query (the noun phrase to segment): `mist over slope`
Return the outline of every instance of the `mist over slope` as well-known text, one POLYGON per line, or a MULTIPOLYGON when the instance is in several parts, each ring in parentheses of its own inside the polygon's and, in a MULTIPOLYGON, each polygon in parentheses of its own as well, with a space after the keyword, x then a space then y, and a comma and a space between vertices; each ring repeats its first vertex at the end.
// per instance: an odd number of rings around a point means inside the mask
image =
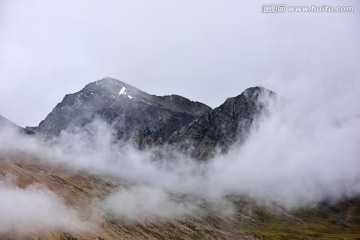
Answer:
MULTIPOLYGON (((188 112, 192 119, 176 129, 172 138, 179 134, 186 137, 184 142, 191 144, 194 139, 207 147, 198 149, 210 149, 213 155, 206 161, 199 161, 180 144, 167 143, 151 144, 141 148, 136 144, 119 134, 119 129, 127 129, 127 134, 144 132, 138 128, 125 128, 116 121, 106 121, 107 111, 80 123, 76 120, 77 125, 67 124, 52 140, 20 134, 10 128, 1 129, 0 152, 7 157, 22 153, 34 157, 43 163, 66 169, 74 173, 83 171, 104 178, 114 178, 117 184, 109 191, 87 203, 93 214, 131 221, 142 219, 153 220, 172 220, 204 215, 203 202, 207 203, 221 212, 234 213, 234 204, 228 200, 228 196, 240 196, 248 198, 255 202, 290 210, 316 206, 324 201, 333 202, 346 198, 356 197, 360 194, 360 145, 359 118, 335 118, 333 113, 325 111, 328 103, 300 98, 294 94, 291 98, 276 97, 260 88, 254 90, 255 101, 245 93, 235 98, 230 99, 218 108, 211 111, 199 103, 204 112, 198 116, 193 112, 188 112), (224 139, 213 134, 228 136, 225 152, 220 144, 224 139), (224 116, 225 122, 214 120, 218 116, 224 116), (228 126, 233 126, 233 132, 229 132, 228 126), (198 128, 216 122, 206 128, 198 128), (234 112, 240 116, 234 118, 234 112)), ((17 196, 22 199, 33 194, 32 188, 19 188, 4 182, 0 185, 2 192, 21 192, 17 196)), ((54 206, 53 199, 60 209, 64 209, 63 202, 46 189, 38 197, 54 206)), ((171 105, 159 104, 156 109, 172 114, 184 113, 184 109, 175 104, 171 105)), ((119 98, 133 101, 137 96, 129 90, 124 97, 123 85, 114 90, 119 98)), ((3 217, 2 220, 11 227, 2 229, 5 233, 17 225, 3 217)), ((134 126, 143 127, 150 131, 151 122, 142 123, 134 122, 134 126)), ((73 208, 62 212, 67 216, 77 214, 73 208)), ((145 103, 150 109, 154 109, 154 103, 145 103)), ((125 104, 143 105, 143 99, 139 102, 125 104)), ((60 103, 52 113, 65 106, 60 103)), ((84 220, 78 219, 78 225, 86 224, 84 220)), ((64 227, 60 220, 54 225, 64 227)), ((143 110, 137 117, 145 115, 143 110)), ((43 122, 39 128, 48 124, 43 122)), ((90 109, 83 109, 91 114, 90 109)), ((126 118, 126 112, 122 116, 126 118)))

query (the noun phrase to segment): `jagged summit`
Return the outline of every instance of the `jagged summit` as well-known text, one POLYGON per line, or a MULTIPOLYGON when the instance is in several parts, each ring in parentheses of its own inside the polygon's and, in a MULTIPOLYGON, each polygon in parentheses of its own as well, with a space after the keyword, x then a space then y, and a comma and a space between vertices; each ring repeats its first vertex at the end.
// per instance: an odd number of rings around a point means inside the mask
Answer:
POLYGON ((189 125, 180 129, 173 134, 169 141, 171 144, 180 145, 183 150, 189 153, 192 157, 203 160, 210 158, 215 154, 215 150, 218 149, 223 152, 226 152, 231 145, 237 141, 242 142, 246 139, 255 118, 261 114, 265 105, 260 96, 274 96, 275 93, 263 87, 252 87, 247 89, 241 94, 235 97, 229 98, 220 106, 208 112, 189 125))

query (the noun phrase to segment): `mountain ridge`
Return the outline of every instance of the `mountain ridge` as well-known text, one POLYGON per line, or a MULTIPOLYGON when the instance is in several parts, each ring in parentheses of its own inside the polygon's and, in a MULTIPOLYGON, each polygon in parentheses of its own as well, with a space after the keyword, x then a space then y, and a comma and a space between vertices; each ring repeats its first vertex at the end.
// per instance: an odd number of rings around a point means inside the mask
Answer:
POLYGON ((173 147, 180 148, 185 153, 194 158, 204 160, 211 158, 215 153, 215 149, 219 147, 223 153, 238 139, 244 141, 254 119, 259 116, 265 105, 261 103, 260 94, 275 96, 275 93, 263 87, 250 87, 237 96, 228 99, 218 107, 213 109, 205 104, 193 101, 178 95, 172 95, 158 96, 149 94, 121 81, 107 77, 106 78, 92 82, 76 93, 66 95, 37 127, 29 129, 42 136, 49 138, 57 137, 64 131, 70 131, 75 128, 84 127, 98 117, 112 127, 118 140, 130 141, 140 149, 167 144, 173 147))
POLYGON ((241 94, 235 97, 229 98, 222 104, 218 107, 200 117, 188 126, 177 131, 170 137, 170 143, 174 144, 175 143, 180 144, 182 149, 189 149, 195 145, 195 150, 190 153, 194 158, 205 160, 215 155, 215 149, 219 148, 222 153, 226 153, 230 146, 237 141, 241 143, 245 140, 255 119, 261 115, 267 104, 260 99, 261 95, 267 95, 267 97, 275 97, 275 93, 263 87, 252 87, 247 89, 241 94))

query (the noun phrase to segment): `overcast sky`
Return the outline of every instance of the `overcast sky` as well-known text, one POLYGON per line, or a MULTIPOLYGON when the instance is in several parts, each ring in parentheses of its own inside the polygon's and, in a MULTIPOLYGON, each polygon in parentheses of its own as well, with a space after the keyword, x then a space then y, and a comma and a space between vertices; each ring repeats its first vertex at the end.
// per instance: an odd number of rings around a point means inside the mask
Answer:
MULTIPOLYGON (((295 5, 308 5, 355 6, 354 13, 262 13, 261 8, 265 1, 205 0, 185 0, 73 1, 54 1, 42 0, 24 1, 0 0, 0 114, 22 126, 38 124, 66 94, 78 91, 88 83, 108 76, 121 80, 149 93, 160 95, 177 94, 215 107, 224 102, 226 98, 238 95, 249 86, 262 85, 285 95, 289 86, 305 85, 308 89, 315 88, 321 93, 325 101, 332 101, 336 104, 347 95, 354 102, 341 113, 346 117, 360 112, 360 5, 358 1, 290 1, 295 5)), ((302 96, 308 97, 305 91, 302 96)))

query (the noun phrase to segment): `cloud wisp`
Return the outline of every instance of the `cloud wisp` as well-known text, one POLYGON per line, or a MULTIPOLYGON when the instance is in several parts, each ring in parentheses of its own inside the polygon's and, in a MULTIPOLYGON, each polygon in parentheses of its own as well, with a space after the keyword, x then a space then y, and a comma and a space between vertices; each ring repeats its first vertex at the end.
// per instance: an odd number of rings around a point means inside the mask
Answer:
POLYGON ((31 232, 52 231, 60 229, 88 231, 90 228, 89 223, 82 219, 76 210, 66 205, 62 199, 53 192, 46 188, 40 185, 31 185, 25 188, 21 188, 15 185, 16 184, 5 179, 0 181, 0 200, 1 204, 0 209, 0 234, 16 234, 21 235, 31 232))

